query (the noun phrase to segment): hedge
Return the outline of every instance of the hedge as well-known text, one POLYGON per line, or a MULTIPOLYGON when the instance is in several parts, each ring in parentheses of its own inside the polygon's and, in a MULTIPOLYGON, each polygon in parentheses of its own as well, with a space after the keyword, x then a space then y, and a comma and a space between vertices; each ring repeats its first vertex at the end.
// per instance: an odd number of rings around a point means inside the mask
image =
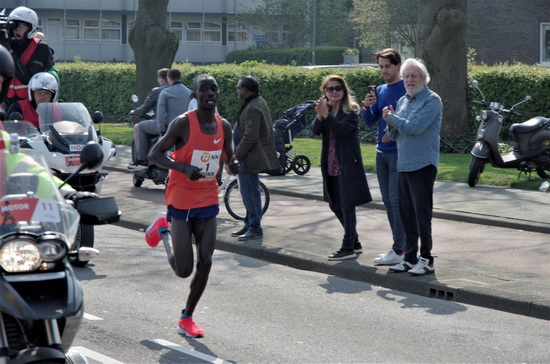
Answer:
MULTIPOLYGON (((366 93, 368 84, 379 84, 383 82, 376 68, 366 68, 309 69, 300 67, 268 65, 260 62, 250 61, 240 65, 228 64, 197 66, 190 64, 175 64, 174 66, 182 71, 183 83, 191 88, 194 79, 198 74, 207 73, 215 77, 220 87, 220 100, 219 111, 230 123, 234 121, 241 104, 236 95, 235 87, 239 78, 243 75, 252 74, 260 81, 260 92, 269 104, 274 120, 280 118, 285 110, 304 101, 316 99, 320 96, 319 86, 322 76, 335 73, 345 77, 359 102, 366 93)), ((130 98, 135 88, 135 65, 130 63, 100 63, 76 62, 56 64, 60 71, 60 98, 66 101, 76 101, 84 103, 91 112, 98 110, 102 111, 107 122, 128 122, 128 111, 135 107, 130 98)), ((516 111, 523 113, 523 117, 505 121, 504 132, 512 122, 520 122, 537 115, 548 116, 550 108, 550 69, 541 67, 516 64, 495 66, 469 66, 469 77, 477 79, 487 101, 497 101, 509 107, 520 101, 527 95, 532 95, 533 102, 521 105, 516 111)), ((374 141, 374 127, 362 131, 362 141, 374 141)), ((474 120, 478 110, 471 104, 472 134, 478 123, 474 120)), ((477 91, 471 90, 470 94, 473 99, 481 99, 477 91)))

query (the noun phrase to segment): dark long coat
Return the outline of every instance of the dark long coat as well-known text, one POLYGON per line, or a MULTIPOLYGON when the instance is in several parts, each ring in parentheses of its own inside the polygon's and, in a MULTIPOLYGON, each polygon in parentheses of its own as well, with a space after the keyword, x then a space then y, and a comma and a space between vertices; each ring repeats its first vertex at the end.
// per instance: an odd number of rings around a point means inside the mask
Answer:
POLYGON ((361 205, 372 201, 372 198, 364 170, 358 134, 359 115, 353 114, 346 114, 340 109, 337 115, 333 116, 330 110, 328 117, 321 121, 315 119, 312 123, 311 129, 315 135, 322 135, 321 165, 323 180, 324 200, 331 204, 335 197, 330 195, 330 190, 327 186, 328 168, 329 130, 332 130, 337 158, 340 164, 341 171, 340 180, 339 199, 341 207, 352 207, 361 205))

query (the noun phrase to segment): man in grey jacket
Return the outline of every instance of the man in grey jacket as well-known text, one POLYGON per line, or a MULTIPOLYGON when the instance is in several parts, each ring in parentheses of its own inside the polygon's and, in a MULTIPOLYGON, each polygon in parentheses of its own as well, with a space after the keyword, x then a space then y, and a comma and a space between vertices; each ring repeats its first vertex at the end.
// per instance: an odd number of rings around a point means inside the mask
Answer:
POLYGON ((130 111, 130 115, 146 119, 138 123, 134 127, 134 143, 137 154, 132 164, 128 168, 128 169, 145 167, 148 165, 147 156, 150 146, 150 140, 155 136, 159 135, 158 122, 154 119, 147 119, 150 117, 146 114, 151 110, 156 111, 157 102, 160 94, 169 85, 167 80, 168 68, 162 68, 157 71, 157 81, 160 86, 153 88, 141 106, 135 109, 130 111))
POLYGON ((269 108, 265 101, 259 94, 259 83, 253 76, 242 76, 236 86, 238 98, 243 102, 234 131, 235 155, 240 164, 240 171, 238 175, 239 186, 245 207, 247 211, 243 228, 230 234, 234 237, 238 236, 241 241, 259 238, 263 237, 263 231, 261 226, 262 210, 259 182, 259 172, 266 169, 274 169, 280 166, 277 156, 273 131, 272 120, 269 108))
POLYGON ((170 69, 168 72, 168 82, 170 86, 166 88, 160 93, 157 105, 156 115, 160 134, 163 135, 166 131, 169 123, 177 117, 188 111, 189 103, 191 99, 191 90, 181 83, 181 72, 177 69, 170 69))

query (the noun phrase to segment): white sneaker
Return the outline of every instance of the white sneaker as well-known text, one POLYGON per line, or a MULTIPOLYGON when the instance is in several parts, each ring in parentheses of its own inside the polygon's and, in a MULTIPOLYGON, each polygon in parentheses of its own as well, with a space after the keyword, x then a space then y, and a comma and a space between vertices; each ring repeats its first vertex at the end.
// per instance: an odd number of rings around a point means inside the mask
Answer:
POLYGON ((379 255, 380 256, 376 258, 372 261, 376 264, 383 265, 394 265, 402 262, 404 257, 404 252, 399 255, 395 253, 394 249, 389 249, 388 251, 384 253, 379 255))
POLYGON ((423 275, 433 273, 435 272, 434 266, 433 264, 429 265, 429 260, 424 258, 420 258, 419 261, 416 266, 408 271, 410 273, 414 275, 423 275))
POLYGON ((399 263, 390 267, 389 268, 390 271, 397 272, 407 272, 414 268, 415 267, 411 264, 405 261, 403 261, 399 263))

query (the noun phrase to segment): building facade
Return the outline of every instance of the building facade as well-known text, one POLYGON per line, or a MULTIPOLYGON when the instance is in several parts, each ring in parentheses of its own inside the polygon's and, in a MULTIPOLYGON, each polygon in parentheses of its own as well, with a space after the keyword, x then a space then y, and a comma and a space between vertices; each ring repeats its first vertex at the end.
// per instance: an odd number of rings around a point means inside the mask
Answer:
MULTIPOLYGON (((55 50, 55 58, 59 61, 71 61, 76 58, 86 61, 134 61, 133 52, 128 42, 129 30, 137 15, 138 0, 1 0, 1 9, 6 7, 6 16, 14 7, 25 6, 37 11, 40 23, 40 30, 45 34, 47 43, 55 50)), ((227 53, 234 50, 245 49, 255 45, 254 36, 235 20, 239 13, 248 10, 252 2, 247 0, 171 0, 168 7, 168 26, 178 35, 180 42, 175 62, 190 62, 195 64, 222 63, 227 53)))

